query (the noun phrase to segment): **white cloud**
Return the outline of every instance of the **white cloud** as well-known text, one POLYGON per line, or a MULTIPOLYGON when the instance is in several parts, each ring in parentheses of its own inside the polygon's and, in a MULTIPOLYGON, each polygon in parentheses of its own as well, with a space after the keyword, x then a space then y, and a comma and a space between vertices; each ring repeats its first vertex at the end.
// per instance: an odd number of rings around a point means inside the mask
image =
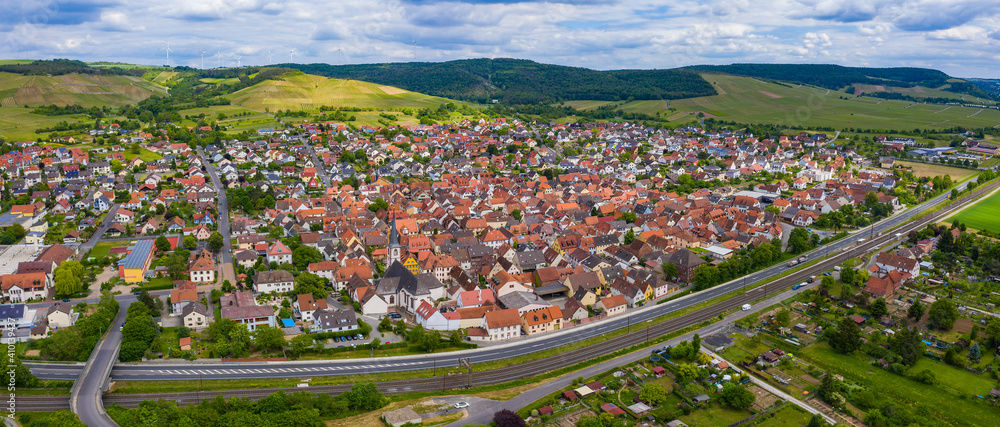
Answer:
POLYGON ((145 29, 143 25, 134 23, 127 15, 121 12, 109 11, 101 12, 98 28, 108 31, 141 31, 145 29))
POLYGON ((935 40, 958 41, 965 41, 982 40, 986 38, 988 33, 985 29, 979 27, 968 25, 963 25, 963 26, 940 30, 931 32, 927 34, 927 38, 935 40))
POLYGON ((828 47, 832 45, 831 39, 829 35, 823 32, 817 33, 809 32, 805 34, 804 40, 804 44, 807 48, 812 49, 819 47, 828 47))

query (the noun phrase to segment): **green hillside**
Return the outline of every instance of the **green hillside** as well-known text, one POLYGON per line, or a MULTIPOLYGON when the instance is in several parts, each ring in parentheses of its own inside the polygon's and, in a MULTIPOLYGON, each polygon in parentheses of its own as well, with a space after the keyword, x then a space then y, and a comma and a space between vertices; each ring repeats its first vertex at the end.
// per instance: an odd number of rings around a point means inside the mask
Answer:
MULTIPOLYGON (((659 113, 672 121, 696 121, 700 112, 707 118, 717 117, 722 120, 744 123, 763 123, 803 128, 818 127, 880 129, 949 128, 959 126, 967 128, 995 127, 1000 124, 1000 110, 927 104, 850 95, 844 92, 805 85, 792 85, 769 82, 753 78, 720 74, 702 74, 714 87, 718 95, 669 101, 670 111, 663 101, 637 101, 620 104, 616 108, 626 112, 637 112, 653 115, 659 113)), ((576 101, 565 103, 579 109, 592 109, 608 103, 595 101, 576 101)))
POLYGON ((225 96, 234 104, 256 110, 315 110, 322 106, 388 109, 411 108, 437 108, 439 105, 455 101, 448 99, 412 92, 394 87, 353 80, 334 79, 295 72, 274 80, 267 80, 225 96))
POLYGON ((0 107, 32 107, 53 104, 62 106, 75 104, 86 107, 97 106, 116 107, 129 104, 134 104, 156 93, 163 93, 163 87, 134 76, 67 74, 48 76, 23 75, 0 72, 0 107))
POLYGON ((403 88, 411 91, 487 104, 495 99, 506 104, 530 104, 587 99, 616 101, 630 98, 651 100, 674 99, 715 94, 711 86, 695 73, 681 70, 633 70, 603 71, 539 63, 527 60, 507 59, 473 59, 434 63, 402 63, 346 65, 335 66, 327 64, 281 64, 282 67, 299 69, 307 73, 331 77, 366 81, 403 88))

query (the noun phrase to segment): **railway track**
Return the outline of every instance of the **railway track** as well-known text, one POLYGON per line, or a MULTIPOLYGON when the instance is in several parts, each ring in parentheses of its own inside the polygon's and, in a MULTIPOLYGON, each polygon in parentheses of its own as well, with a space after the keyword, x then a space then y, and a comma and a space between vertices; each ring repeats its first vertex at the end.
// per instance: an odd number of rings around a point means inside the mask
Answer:
MULTIPOLYGON (((729 311, 787 289, 819 272, 827 270, 850 258, 868 253, 896 240, 895 233, 905 234, 941 220, 967 203, 1000 187, 999 180, 972 191, 943 209, 862 242, 863 232, 848 237, 860 240, 858 244, 822 259, 816 264, 765 284, 753 287, 741 294, 687 314, 658 323, 641 322, 633 326, 631 331, 591 345, 544 358, 518 364, 510 363, 507 367, 467 374, 446 374, 425 378, 379 382, 378 388, 386 394, 456 390, 471 387, 494 385, 531 377, 568 367, 592 358, 604 356, 626 348, 653 341, 665 334, 699 324, 729 311)), ((258 399, 278 391, 339 394, 351 388, 351 383, 300 388, 272 388, 237 390, 181 392, 145 394, 112 394, 103 396, 104 404, 135 408, 143 400, 158 399, 174 400, 180 404, 192 404, 217 395, 258 399)), ((69 409, 68 396, 19 396, 19 407, 21 411, 69 409)))

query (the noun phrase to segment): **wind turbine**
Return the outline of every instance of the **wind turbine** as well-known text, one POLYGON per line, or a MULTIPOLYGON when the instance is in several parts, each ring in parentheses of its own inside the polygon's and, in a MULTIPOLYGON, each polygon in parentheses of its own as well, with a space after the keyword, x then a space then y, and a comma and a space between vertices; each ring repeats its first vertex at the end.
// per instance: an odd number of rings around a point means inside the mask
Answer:
POLYGON ((162 49, 166 51, 166 56, 167 66, 170 63, 169 54, 172 50, 170 48, 170 43, 168 42, 164 48, 162 49))
POLYGON ((201 52, 201 68, 204 69, 205 69, 204 60, 204 54, 208 52, 207 50, 202 49, 201 52))
POLYGON ((242 56, 236 55, 235 57, 237 61, 237 68, 241 68, 241 62, 242 56))
POLYGON ((293 63, 294 53, 296 49, 297 48, 291 48, 289 49, 290 55, 290 63, 293 63))
POLYGON ((218 63, 217 64, 217 68, 221 68, 221 50, 217 51, 217 59, 218 63))
POLYGON ((268 49, 268 56, 267 54, 268 65, 271 65, 272 63, 272 55, 273 55, 270 49, 268 49))

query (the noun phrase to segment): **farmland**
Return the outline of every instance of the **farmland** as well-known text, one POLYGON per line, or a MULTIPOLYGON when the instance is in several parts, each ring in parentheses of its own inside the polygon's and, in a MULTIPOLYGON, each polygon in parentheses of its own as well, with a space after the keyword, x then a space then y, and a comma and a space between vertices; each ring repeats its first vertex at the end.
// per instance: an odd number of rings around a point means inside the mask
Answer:
POLYGON ((977 170, 961 168, 951 167, 943 165, 904 161, 896 161, 895 165, 910 168, 916 177, 950 176, 953 182, 961 182, 977 174, 977 170))
POLYGON ((51 104, 62 105, 78 104, 85 107, 98 106, 116 107, 136 103, 149 97, 156 91, 163 91, 161 87, 140 78, 125 76, 106 76, 71 74, 52 76, 31 76, 6 73, 0 73, 0 103, 4 107, 32 107, 51 104))
POLYGON ((455 101, 407 91, 397 88, 353 80, 331 79, 323 77, 296 73, 277 80, 269 80, 226 96, 235 104, 254 110, 316 110, 322 106, 386 109, 415 108, 436 108, 441 104, 455 101))
POLYGON ((996 233, 1000 233, 1000 221, 997 220, 1000 218, 1000 193, 995 193, 989 197, 975 204, 960 212, 950 219, 959 220, 970 228, 978 230, 988 230, 996 233))
MULTIPOLYGON (((724 120, 745 123, 763 123, 788 125, 794 127, 818 127, 884 129, 945 128, 960 126, 971 128, 992 127, 1000 124, 1000 110, 944 105, 933 105, 856 96, 811 86, 772 83, 753 78, 716 74, 702 74, 720 94, 709 96, 669 101, 670 112, 665 101, 635 101, 616 104, 616 109, 653 115, 659 114, 669 120, 683 122, 696 120, 699 113, 724 120)), ((604 101, 569 101, 564 104, 580 109, 591 109, 611 103, 604 101)), ((950 93, 931 89, 924 89, 922 96, 957 96, 950 93)))
POLYGON ((44 116, 31 113, 32 108, 18 108, 0 108, 0 136, 10 140, 24 141, 37 139, 39 136, 35 133, 35 129, 50 127, 55 125, 60 122, 65 121, 71 123, 82 121, 93 122, 85 115, 44 116))

